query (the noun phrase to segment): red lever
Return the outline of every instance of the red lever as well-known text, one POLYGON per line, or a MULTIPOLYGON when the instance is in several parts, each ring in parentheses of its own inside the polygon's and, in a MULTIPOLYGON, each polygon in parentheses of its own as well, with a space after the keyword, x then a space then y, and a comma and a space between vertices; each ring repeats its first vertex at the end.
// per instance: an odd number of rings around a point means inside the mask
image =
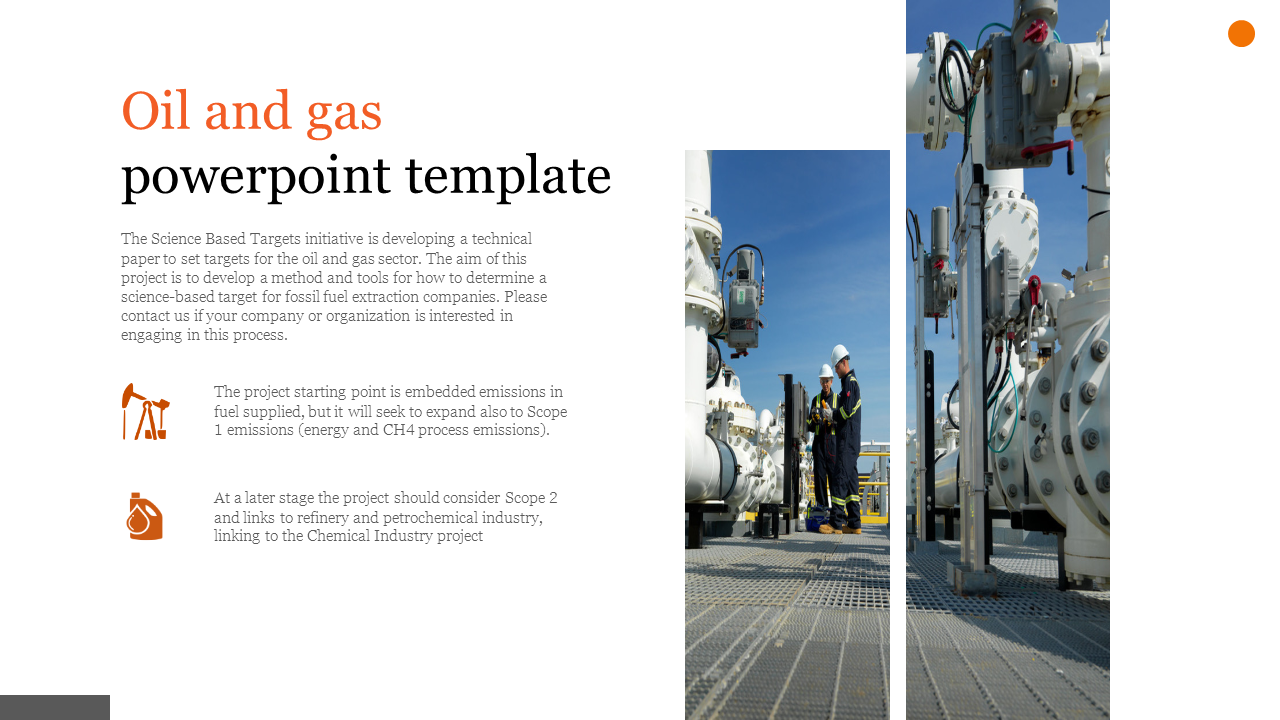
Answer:
POLYGON ((1026 147, 1021 152, 1022 159, 1027 159, 1062 148, 1067 148, 1073 150, 1074 140, 1066 140, 1058 142, 1026 147))
POLYGON ((1042 19, 1036 19, 1024 34, 1023 41, 1039 44, 1044 42, 1047 38, 1050 31, 1046 22, 1042 19))
POLYGON ((1057 142, 1033 146, 1028 146, 1021 151, 1021 158, 1027 159, 1059 149, 1064 148, 1068 149, 1067 159, 1068 163, 1068 175, 1074 175, 1074 156, 1073 154, 1074 140, 1065 140, 1057 142))
POLYGON ((1040 297, 1041 281, 1038 275, 1032 275, 1028 281, 1028 287, 1031 303, 1034 306, 1038 306, 1040 302, 1040 297))
POLYGON ((933 265, 933 269, 942 269, 944 266, 944 262, 942 259, 938 259, 933 265))

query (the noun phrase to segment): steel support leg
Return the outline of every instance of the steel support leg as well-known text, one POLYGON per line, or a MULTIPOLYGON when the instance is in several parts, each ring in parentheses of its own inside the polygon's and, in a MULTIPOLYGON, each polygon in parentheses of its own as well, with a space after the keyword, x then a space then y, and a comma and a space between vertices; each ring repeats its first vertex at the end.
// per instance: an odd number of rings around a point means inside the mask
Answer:
POLYGON ((698 511, 689 511, 688 516, 687 539, 687 549, 700 549, 702 546, 703 528, 703 513, 698 511))

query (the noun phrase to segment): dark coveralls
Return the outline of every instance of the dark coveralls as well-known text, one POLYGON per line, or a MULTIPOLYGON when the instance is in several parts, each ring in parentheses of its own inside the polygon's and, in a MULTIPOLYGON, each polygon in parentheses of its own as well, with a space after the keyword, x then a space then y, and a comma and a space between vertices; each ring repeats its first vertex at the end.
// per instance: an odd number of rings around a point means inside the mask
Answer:
POLYGON ((833 514, 830 524, 838 529, 844 523, 853 528, 861 528, 859 501, 860 491, 857 463, 860 452, 861 435, 860 392, 852 367, 848 374, 841 378, 841 386, 834 411, 836 447, 836 464, 835 481, 832 487, 833 514))
POLYGON ((828 423, 822 420, 820 410, 825 407, 835 412, 834 403, 834 394, 831 390, 825 393, 820 392, 813 398, 809 417, 808 430, 814 434, 812 443, 815 497, 817 505, 830 508, 828 497, 828 484, 835 485, 834 477, 836 466, 836 443, 834 422, 828 423))

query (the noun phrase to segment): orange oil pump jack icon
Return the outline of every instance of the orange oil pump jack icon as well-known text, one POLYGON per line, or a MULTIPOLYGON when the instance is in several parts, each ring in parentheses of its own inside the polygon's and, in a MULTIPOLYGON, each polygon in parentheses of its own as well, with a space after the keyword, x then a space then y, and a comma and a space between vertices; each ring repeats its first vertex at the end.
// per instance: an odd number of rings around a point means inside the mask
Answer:
POLYGON ((124 390, 122 398, 122 439, 127 439, 127 408, 131 400, 136 398, 143 401, 143 410, 133 439, 137 440, 142 433, 144 422, 150 421, 150 428, 146 432, 145 439, 154 440, 166 439, 167 434, 163 426, 163 412, 172 403, 163 399, 152 402, 134 391, 134 386, 131 382, 124 390), (160 410, 160 427, 157 429, 153 410, 157 406, 160 410))

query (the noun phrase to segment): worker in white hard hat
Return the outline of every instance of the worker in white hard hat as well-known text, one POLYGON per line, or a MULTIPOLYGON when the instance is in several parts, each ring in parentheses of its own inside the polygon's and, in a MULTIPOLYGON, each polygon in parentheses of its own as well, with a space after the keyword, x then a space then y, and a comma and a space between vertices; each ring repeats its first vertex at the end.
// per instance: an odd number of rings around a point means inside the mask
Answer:
MULTIPOLYGON (((812 399, 808 422, 808 429, 813 435, 812 445, 813 459, 815 500, 818 506, 829 510, 831 506, 828 497, 828 485, 834 485, 834 476, 836 464, 836 444, 834 418, 835 397, 832 390, 833 372, 831 366, 823 363, 819 377, 822 390, 812 399)), ((835 532, 827 522, 819 526, 819 532, 826 534, 835 532)))
POLYGON ((833 417, 835 425, 836 451, 836 464, 835 483, 832 489, 833 514, 831 520, 832 532, 839 530, 845 534, 861 534, 860 500, 860 487, 857 465, 861 441, 861 400, 859 387, 849 361, 849 353, 843 345, 836 345, 832 353, 831 362, 841 381, 841 387, 836 399, 833 417))

